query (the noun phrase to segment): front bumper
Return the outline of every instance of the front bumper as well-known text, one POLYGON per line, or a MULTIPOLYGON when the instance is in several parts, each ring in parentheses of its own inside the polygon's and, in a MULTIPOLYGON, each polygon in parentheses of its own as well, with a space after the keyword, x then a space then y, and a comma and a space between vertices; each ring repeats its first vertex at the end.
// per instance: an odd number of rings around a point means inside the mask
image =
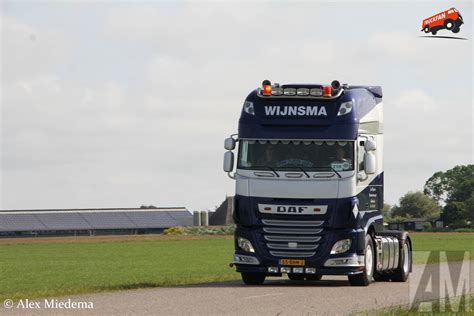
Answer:
POLYGON ((234 258, 234 262, 237 272, 251 272, 264 273, 268 275, 276 275, 282 273, 302 273, 307 274, 307 268, 312 273, 330 275, 350 275, 362 273, 364 268, 364 256, 365 234, 364 230, 357 229, 331 230, 325 229, 321 239, 314 255, 309 257, 296 258, 291 256, 287 257, 279 257, 275 256, 270 253, 272 249, 268 247, 268 243, 259 229, 253 229, 238 227, 236 230, 236 238, 239 236, 248 239, 252 244, 255 249, 255 253, 248 253, 241 250, 236 243, 234 258), (352 242, 349 250, 344 253, 331 255, 330 252, 334 243, 342 239, 351 239, 352 242), (281 264, 281 259, 297 259, 304 260, 304 266, 291 266, 281 264))

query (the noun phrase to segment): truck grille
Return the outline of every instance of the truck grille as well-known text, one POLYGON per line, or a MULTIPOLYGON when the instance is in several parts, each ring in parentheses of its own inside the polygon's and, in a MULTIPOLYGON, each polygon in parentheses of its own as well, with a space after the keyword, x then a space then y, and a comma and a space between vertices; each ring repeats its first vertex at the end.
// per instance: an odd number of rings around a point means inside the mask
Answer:
POLYGON ((301 258, 314 256, 319 245, 321 238, 322 228, 317 228, 323 225, 324 221, 304 220, 280 220, 262 219, 263 224, 264 238, 270 254, 277 257, 296 257, 301 258))

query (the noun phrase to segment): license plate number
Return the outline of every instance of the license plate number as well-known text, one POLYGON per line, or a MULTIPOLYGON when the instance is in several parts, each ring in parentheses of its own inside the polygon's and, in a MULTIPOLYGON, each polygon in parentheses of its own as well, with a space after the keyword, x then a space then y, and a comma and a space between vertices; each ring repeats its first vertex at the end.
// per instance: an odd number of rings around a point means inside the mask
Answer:
POLYGON ((280 263, 281 265, 292 266, 304 266, 305 264, 305 260, 299 259, 280 259, 280 263))

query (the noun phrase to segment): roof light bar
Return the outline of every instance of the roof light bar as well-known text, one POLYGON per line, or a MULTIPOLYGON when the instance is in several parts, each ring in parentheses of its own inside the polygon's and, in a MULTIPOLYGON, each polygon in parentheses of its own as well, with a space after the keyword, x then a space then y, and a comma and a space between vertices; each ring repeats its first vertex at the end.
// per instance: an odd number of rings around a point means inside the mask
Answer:
POLYGON ((309 95, 310 90, 306 88, 298 88, 297 91, 297 95, 301 96, 305 96, 309 95))
POLYGON ((259 94, 263 96, 284 96, 319 97, 330 97, 328 98, 338 97, 341 95, 343 88, 347 88, 347 84, 343 85, 337 80, 333 80, 330 85, 325 85, 321 87, 312 88, 310 87, 290 87, 284 88, 277 83, 272 84, 270 80, 264 80, 262 83, 262 88, 259 89, 259 94))
POLYGON ((310 94, 311 96, 315 96, 319 97, 323 95, 323 90, 319 88, 313 88, 311 89, 310 90, 310 94))

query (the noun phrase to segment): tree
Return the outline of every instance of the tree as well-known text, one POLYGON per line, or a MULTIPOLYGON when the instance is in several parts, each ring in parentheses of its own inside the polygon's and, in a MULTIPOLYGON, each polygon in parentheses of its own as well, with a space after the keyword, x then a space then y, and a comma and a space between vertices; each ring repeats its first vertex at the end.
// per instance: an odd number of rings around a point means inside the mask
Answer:
POLYGON ((465 203, 456 201, 451 201, 444 207, 442 217, 441 217, 443 221, 447 224, 454 224, 458 225, 463 226, 466 224, 466 216, 467 218, 465 203))
POLYGON ((397 205, 392 208, 391 216, 395 217, 410 218, 425 218, 431 220, 438 219, 440 214, 441 210, 435 201, 420 191, 415 192, 407 192, 404 196, 400 198, 399 203, 401 205, 397 206, 397 205))
POLYGON ((466 214, 466 218, 469 222, 470 220, 471 225, 474 224, 474 192, 472 192, 470 198, 465 202, 466 214))
POLYGON ((474 216, 474 165, 468 165, 464 166, 457 166, 445 172, 436 172, 425 184, 424 193, 436 200, 439 205, 444 204, 442 219, 447 224, 465 225, 467 221, 473 222, 474 216))
POLYGON ((439 204, 449 203, 451 201, 458 201, 463 202, 470 198, 471 195, 474 190, 474 165, 467 165, 465 166, 457 166, 445 172, 438 171, 426 181, 424 188, 424 193, 433 199, 439 204))
POLYGON ((384 221, 389 221, 391 218, 391 205, 384 203, 382 208, 381 211, 384 221))

